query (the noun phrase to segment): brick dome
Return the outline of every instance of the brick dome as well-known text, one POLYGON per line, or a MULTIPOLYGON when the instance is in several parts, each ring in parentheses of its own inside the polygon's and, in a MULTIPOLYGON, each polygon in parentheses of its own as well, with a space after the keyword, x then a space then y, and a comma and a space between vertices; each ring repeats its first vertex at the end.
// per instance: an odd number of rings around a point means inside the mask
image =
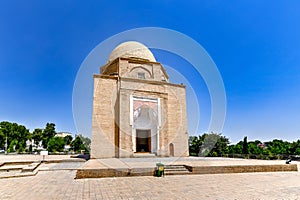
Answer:
POLYGON ((111 53, 109 57, 108 62, 110 62, 114 60, 119 57, 132 58, 139 58, 148 60, 154 62, 156 62, 156 60, 152 53, 146 46, 141 43, 134 41, 130 41, 122 43, 115 48, 111 53))

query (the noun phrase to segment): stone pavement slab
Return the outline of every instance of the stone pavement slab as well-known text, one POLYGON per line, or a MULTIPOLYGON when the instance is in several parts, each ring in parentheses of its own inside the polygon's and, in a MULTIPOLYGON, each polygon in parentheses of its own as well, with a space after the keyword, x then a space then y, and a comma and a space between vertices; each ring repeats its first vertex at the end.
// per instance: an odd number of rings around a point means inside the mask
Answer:
POLYGON ((85 163, 83 162, 61 162, 59 163, 43 163, 39 166, 38 170, 41 171, 46 171, 63 170, 76 170, 81 167, 85 163))

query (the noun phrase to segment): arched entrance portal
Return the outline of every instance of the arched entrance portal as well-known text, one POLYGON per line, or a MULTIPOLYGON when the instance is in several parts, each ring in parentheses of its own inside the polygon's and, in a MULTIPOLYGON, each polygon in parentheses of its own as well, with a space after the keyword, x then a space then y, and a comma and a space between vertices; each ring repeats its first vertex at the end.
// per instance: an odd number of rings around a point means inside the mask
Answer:
POLYGON ((137 153, 145 153, 145 152, 157 154, 157 136, 158 120, 157 113, 153 108, 148 105, 142 105, 136 109, 133 114, 134 115, 133 124, 133 136, 135 136, 135 139, 133 139, 133 151, 137 153))

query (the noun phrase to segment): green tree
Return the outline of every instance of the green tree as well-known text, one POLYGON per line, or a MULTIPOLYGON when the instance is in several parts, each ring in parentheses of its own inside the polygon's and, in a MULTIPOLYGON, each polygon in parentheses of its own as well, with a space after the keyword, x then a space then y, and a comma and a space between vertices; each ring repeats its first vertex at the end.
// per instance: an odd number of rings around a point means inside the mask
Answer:
POLYGON ((39 142, 43 140, 43 130, 39 128, 38 128, 34 129, 34 130, 32 134, 32 139, 34 139, 34 142, 37 146, 39 143, 39 142))
POLYGON ((49 141, 47 145, 47 150, 50 152, 62 152, 64 149, 65 144, 64 139, 65 138, 59 137, 52 137, 49 141))
POLYGON ((25 126, 14 123, 3 121, 4 122, 0 122, 0 140, 1 148, 5 146, 3 145, 6 144, 6 137, 7 139, 7 147, 9 150, 10 151, 18 151, 23 152, 23 151, 26 147, 26 141, 29 139, 31 139, 31 135, 29 131, 25 126))
POLYGON ((300 140, 296 140, 298 141, 292 142, 289 146, 289 154, 292 155, 300 155, 300 140))
POLYGON ((85 150, 86 152, 90 152, 91 139, 89 137, 85 137, 81 135, 80 136, 81 138, 84 145, 85 145, 86 149, 85 150))
POLYGON ((15 139, 13 140, 9 143, 9 144, 7 152, 9 153, 17 151, 16 150, 16 146, 18 143, 19 142, 15 139))
POLYGON ((54 137, 56 133, 55 128, 55 124, 53 123, 47 123, 45 129, 43 131, 43 144, 44 148, 47 148, 48 143, 50 140, 50 139, 54 137))
POLYGON ((243 152, 243 141, 239 141, 237 144, 233 144, 228 146, 228 153, 231 154, 242 154, 243 152))
POLYGON ((248 150, 248 145, 247 136, 245 136, 243 142, 243 151, 242 149, 243 154, 248 154, 249 153, 248 150))
POLYGON ((261 155, 263 154, 263 150, 264 148, 260 146, 258 146, 262 143, 258 140, 255 141, 249 142, 248 143, 248 150, 249 154, 256 155, 261 155))
POLYGON ((0 148, 4 148, 3 149, 5 148, 6 140, 7 139, 8 139, 10 132, 10 128, 11 124, 8 122, 3 121, 3 122, 0 123, 0 148))
POLYGON ((209 137, 213 137, 215 138, 214 141, 217 140, 217 141, 214 146, 211 150, 208 155, 211 156, 223 156, 221 155, 226 154, 228 153, 228 149, 229 139, 224 136, 223 136, 220 134, 211 133, 210 135, 209 133, 209 137))
POLYGON ((228 153, 228 149, 229 139, 224 136, 220 135, 222 134, 210 133, 211 134, 203 133, 205 134, 198 136, 200 137, 194 136, 190 137, 189 140, 189 147, 190 155, 193 156, 207 156, 205 155, 212 156, 221 156, 222 154, 226 154, 228 153))
POLYGON ((190 156, 198 156, 200 150, 201 144, 202 146, 201 136, 197 137, 198 136, 190 136, 189 139, 189 152, 190 156))
POLYGON ((89 153, 90 149, 90 144, 91 140, 90 139, 83 136, 79 134, 80 135, 76 135, 75 139, 71 142, 71 146, 75 152, 79 152, 84 149, 85 153, 89 153))
POLYGON ((276 155, 283 154, 287 154, 289 152, 290 146, 289 142, 288 142, 281 140, 275 139, 273 140, 265 143, 267 147, 270 151, 272 154, 276 155))
POLYGON ((74 138, 70 135, 68 135, 64 137, 64 141, 66 145, 70 145, 73 139, 74 138))

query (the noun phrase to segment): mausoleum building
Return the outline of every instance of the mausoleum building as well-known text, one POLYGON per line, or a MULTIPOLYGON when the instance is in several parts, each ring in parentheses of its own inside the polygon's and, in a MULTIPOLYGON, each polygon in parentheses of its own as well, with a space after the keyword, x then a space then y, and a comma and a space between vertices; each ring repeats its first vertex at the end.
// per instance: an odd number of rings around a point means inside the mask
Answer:
POLYGON ((161 63, 157 62, 151 51, 144 45, 138 42, 131 41, 120 44, 111 53, 106 64, 100 68, 100 74, 94 75, 94 94, 93 99, 92 132, 91 158, 134 157, 138 155, 149 155, 166 157, 173 156, 188 156, 188 137, 186 107, 186 90, 185 85, 170 83, 168 75, 161 63))

